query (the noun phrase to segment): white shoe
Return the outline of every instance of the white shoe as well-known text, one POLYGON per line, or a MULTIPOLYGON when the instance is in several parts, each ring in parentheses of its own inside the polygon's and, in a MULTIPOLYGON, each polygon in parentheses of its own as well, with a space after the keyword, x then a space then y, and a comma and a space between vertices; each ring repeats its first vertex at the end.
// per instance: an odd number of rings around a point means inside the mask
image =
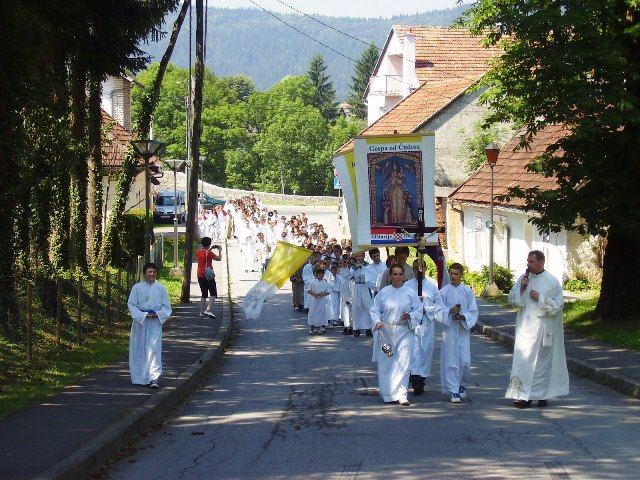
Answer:
POLYGON ((458 393, 461 399, 465 399, 467 397, 466 390, 464 386, 460 386, 459 389, 458 393))
POLYGON ((461 403, 461 398, 459 394, 457 393, 452 393, 451 396, 451 403, 455 403, 456 404, 461 403))
POLYGON ((215 319, 216 317, 211 311, 207 310, 204 313, 204 315, 206 315, 215 319))

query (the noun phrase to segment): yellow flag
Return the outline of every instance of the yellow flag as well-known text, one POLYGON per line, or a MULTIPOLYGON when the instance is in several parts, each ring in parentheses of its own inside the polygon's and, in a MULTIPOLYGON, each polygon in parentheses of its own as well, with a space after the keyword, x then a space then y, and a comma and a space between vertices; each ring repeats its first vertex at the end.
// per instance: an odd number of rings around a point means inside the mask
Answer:
POLYGON ((259 319, 263 303, 274 295, 277 291, 305 262, 313 252, 311 250, 278 240, 277 246, 266 270, 259 281, 248 291, 243 300, 242 305, 246 319, 259 319))
POLYGON ((294 245, 287 242, 278 241, 277 246, 264 274, 262 276, 260 280, 268 284, 276 284, 279 289, 305 262, 313 252, 313 251, 306 248, 294 245))

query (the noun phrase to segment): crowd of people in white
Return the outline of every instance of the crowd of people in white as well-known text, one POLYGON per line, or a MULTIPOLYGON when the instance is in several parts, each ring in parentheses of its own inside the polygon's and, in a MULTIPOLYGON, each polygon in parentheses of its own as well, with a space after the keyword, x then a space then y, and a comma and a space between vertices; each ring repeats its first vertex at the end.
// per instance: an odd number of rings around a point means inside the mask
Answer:
MULTIPOLYGON (((306 313, 310 335, 324 334, 329 327, 342 327, 343 335, 374 337, 372 361, 377 362, 380 393, 385 402, 409 405, 407 394, 410 383, 414 394, 419 395, 425 391, 425 381, 430 374, 433 356, 436 323, 441 325, 440 374, 441 391, 450 396, 451 403, 460 403, 466 396, 471 373, 470 334, 479 316, 473 290, 461 283, 464 267, 458 263, 451 264, 448 271, 450 282, 438 290, 437 281, 418 269, 417 261, 411 266, 406 263, 410 253, 408 246, 400 246, 382 262, 379 248, 353 252, 350 240, 329 238, 322 225, 309 222, 304 212, 287 218, 276 210, 268 210, 253 194, 228 201, 225 206, 201 215, 198 223, 202 237, 221 238, 238 238, 245 272, 265 272, 279 239, 314 251, 307 263, 291 276, 294 309, 306 313), (418 280, 420 276, 422 280, 419 296, 418 280)), ((507 398, 516 398, 514 405, 520 409, 531 405, 531 398, 538 399, 538 406, 547 406, 547 398, 568 393, 568 380, 562 339, 554 344, 558 359, 546 362, 539 369, 535 363, 514 355, 514 372, 518 368, 507 392, 507 398), (522 365, 528 365, 527 375, 519 373, 522 365), (558 372, 551 370, 552 362, 558 372)), ((529 329, 548 333, 551 329, 545 323, 559 308, 549 309, 529 329)), ((541 255, 540 268, 531 270, 534 275, 544 271, 544 256, 535 250, 529 255, 541 255)), ((526 277, 516 283, 523 293, 529 276, 528 269, 526 277)), ((518 324, 515 334, 523 339, 522 327, 518 324)), ((532 289, 532 298, 538 303, 538 292, 532 289)), ((546 293, 540 298, 548 303, 546 293)))

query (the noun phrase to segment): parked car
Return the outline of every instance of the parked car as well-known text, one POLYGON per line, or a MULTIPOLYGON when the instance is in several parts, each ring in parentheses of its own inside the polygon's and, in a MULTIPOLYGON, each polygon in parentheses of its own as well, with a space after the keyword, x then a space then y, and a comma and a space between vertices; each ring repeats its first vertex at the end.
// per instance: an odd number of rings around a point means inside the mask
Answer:
POLYGON ((184 222, 186 219, 186 196, 184 191, 164 190, 156 194, 153 216, 154 222, 159 223, 164 221, 168 222, 172 222, 175 214, 177 214, 179 222, 184 222))
POLYGON ((223 199, 216 198, 209 195, 206 193, 202 192, 198 194, 198 201, 203 208, 209 210, 213 209, 214 205, 218 204, 219 205, 224 206, 226 201, 223 199))

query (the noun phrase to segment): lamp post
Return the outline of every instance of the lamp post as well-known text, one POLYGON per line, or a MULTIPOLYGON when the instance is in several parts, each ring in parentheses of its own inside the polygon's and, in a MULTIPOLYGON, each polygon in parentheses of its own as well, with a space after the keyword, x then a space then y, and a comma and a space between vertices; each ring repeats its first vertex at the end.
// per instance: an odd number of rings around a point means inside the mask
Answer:
POLYGON ((148 139, 140 139, 131 142, 137 154, 145 160, 145 207, 146 213, 145 250, 144 255, 146 264, 151 261, 150 256, 151 240, 152 232, 151 234, 150 210, 150 187, 149 164, 149 160, 158 153, 165 143, 159 141, 148 139))
POLYGON ((171 159, 164 162, 170 167, 174 174, 174 265, 170 272, 172 275, 181 276, 182 274, 181 270, 178 265, 178 223, 179 223, 177 211, 178 211, 177 182, 176 177, 176 173, 185 163, 185 161, 180 159, 171 159))
POLYGON ((202 155, 199 156, 200 164, 200 168, 201 188, 201 197, 205 196, 204 195, 204 178, 203 174, 204 166, 204 161, 205 161, 207 157, 202 155))
POLYGON ((485 153, 488 164, 490 168, 490 218, 488 226, 489 230, 489 266, 488 270, 489 274, 488 279, 488 284, 485 288, 482 294, 483 297, 494 297, 500 294, 499 290, 494 281, 494 232, 495 228, 494 217, 494 166, 496 165, 500 149, 495 142, 490 142, 485 148, 485 153))

